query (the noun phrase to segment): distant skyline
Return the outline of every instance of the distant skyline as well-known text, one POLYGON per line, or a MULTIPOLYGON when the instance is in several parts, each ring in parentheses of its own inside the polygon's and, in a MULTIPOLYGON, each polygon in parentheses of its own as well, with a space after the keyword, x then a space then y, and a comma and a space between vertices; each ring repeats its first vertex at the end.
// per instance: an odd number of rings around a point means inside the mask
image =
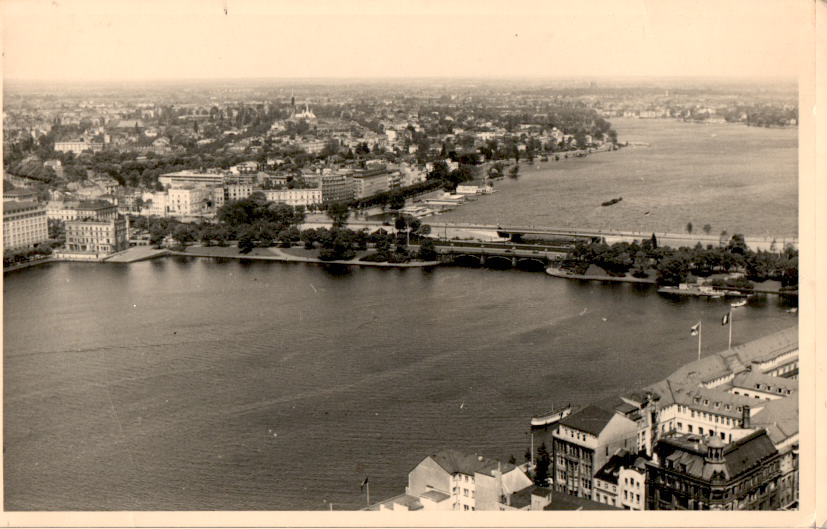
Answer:
POLYGON ((661 0, 562 2, 513 2, 354 1, 301 3, 227 0, 115 1, 106 3, 89 0, 7 0, 0 4, 3 18, 4 80, 103 81, 243 79, 396 78, 604 78, 608 77, 795 78, 805 67, 810 2, 803 0, 778 0, 709 2, 661 0))

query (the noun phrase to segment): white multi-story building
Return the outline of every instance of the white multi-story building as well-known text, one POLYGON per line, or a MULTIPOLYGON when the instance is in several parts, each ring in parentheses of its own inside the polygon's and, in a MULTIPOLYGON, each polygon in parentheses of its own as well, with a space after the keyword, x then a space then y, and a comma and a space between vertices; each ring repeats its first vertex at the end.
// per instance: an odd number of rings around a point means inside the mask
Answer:
MULTIPOLYGON (((163 174, 159 178, 159 182, 164 186, 168 187, 174 184, 193 185, 223 185, 227 174, 226 172, 217 170, 201 171, 184 170, 179 172, 163 174)), ((230 172, 229 176, 235 181, 245 180, 251 184, 255 178, 255 175, 232 175, 230 172)))
POLYGON ((795 326, 761 338, 702 358, 683 366, 669 377, 645 388, 642 394, 628 394, 620 397, 630 406, 638 409, 638 433, 639 449, 651 455, 653 446, 657 439, 670 432, 718 437, 729 444, 754 432, 754 427, 750 427, 752 415, 760 414, 767 404, 780 398, 797 400, 797 387, 794 378, 798 368, 798 335, 795 326), (778 380, 772 379, 779 376, 785 377, 778 380))
POLYGON ((80 154, 88 149, 93 152, 97 152, 103 150, 103 143, 93 142, 88 142, 84 140, 74 140, 72 141, 65 141, 55 142, 54 149, 57 152, 71 152, 75 154, 80 154))
POLYGON ((308 206, 322 204, 322 188, 304 188, 302 189, 264 190, 265 197, 268 201, 288 204, 292 206, 308 206))
POLYGON ((592 495, 592 501, 629 510, 645 510, 646 497, 645 490, 645 458, 626 450, 620 450, 607 461, 595 474, 592 495))
POLYGON ((46 209, 34 202, 4 201, 3 210, 3 238, 4 250, 29 247, 49 239, 46 209))
POLYGON ((628 466, 620 468, 618 476, 618 498, 620 506, 627 510, 640 511, 645 510, 646 502, 646 474, 645 465, 639 461, 637 465, 628 466))
POLYGON ((162 191, 160 192, 147 192, 142 195, 142 199, 144 203, 144 207, 141 211, 141 215, 150 216, 166 217, 169 212, 169 198, 166 191, 162 191))
POLYGON ((203 216, 210 213, 209 208, 212 196, 212 190, 204 186, 180 185, 174 185, 168 190, 169 204, 169 214, 173 216, 190 217, 203 216))

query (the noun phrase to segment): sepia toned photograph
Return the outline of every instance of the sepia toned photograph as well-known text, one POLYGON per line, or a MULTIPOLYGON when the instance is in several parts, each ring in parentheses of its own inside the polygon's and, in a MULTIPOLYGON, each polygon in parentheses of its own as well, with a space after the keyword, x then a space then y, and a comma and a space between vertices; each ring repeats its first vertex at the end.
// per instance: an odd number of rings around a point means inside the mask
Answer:
POLYGON ((480 2, 264 2, 239 0, 140 2, 8 1, 1 4, 3 27, 3 509, 7 516, 58 513, 311 511, 335 525, 337 512, 361 513, 364 527, 424 514, 460 525, 478 523, 475 511, 531 516, 543 526, 584 511, 616 525, 626 511, 796 511, 812 508, 812 483, 799 470, 813 467, 813 419, 803 420, 798 408, 813 405, 814 341, 798 324, 815 317, 799 262, 811 251, 813 185, 800 176, 814 157, 802 150, 812 139, 814 1, 764 1, 480 2))

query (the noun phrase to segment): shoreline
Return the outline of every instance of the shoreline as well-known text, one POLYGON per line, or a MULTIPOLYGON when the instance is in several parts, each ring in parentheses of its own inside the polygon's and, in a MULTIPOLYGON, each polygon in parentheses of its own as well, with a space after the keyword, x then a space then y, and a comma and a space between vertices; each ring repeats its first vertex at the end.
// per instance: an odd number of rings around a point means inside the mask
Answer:
POLYGON ((384 268, 424 268, 435 267, 442 264, 438 261, 424 261, 404 263, 373 262, 354 260, 338 260, 326 261, 318 258, 294 256, 280 252, 274 255, 253 255, 236 253, 225 255, 213 254, 209 252, 170 251, 164 255, 197 257, 202 258, 214 258, 241 259, 268 261, 342 265, 384 268))
POLYGON ((612 282, 622 282, 629 283, 648 284, 653 285, 657 283, 654 279, 629 277, 621 277, 589 275, 573 274, 562 272, 552 267, 545 268, 545 273, 550 276, 565 279, 588 280, 612 282))
POLYGON ((60 260, 50 257, 49 258, 41 259, 35 261, 13 265, 9 267, 3 269, 3 273, 11 272, 25 269, 37 266, 48 263, 55 262, 59 262, 60 260))

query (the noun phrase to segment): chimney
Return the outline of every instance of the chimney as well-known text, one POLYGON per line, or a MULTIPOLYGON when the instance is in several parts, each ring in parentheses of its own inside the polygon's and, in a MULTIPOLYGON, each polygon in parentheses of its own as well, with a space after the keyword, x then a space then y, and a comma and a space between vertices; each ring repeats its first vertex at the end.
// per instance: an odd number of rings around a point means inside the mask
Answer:
POLYGON ((745 404, 742 408, 742 428, 750 428, 750 406, 745 404))

